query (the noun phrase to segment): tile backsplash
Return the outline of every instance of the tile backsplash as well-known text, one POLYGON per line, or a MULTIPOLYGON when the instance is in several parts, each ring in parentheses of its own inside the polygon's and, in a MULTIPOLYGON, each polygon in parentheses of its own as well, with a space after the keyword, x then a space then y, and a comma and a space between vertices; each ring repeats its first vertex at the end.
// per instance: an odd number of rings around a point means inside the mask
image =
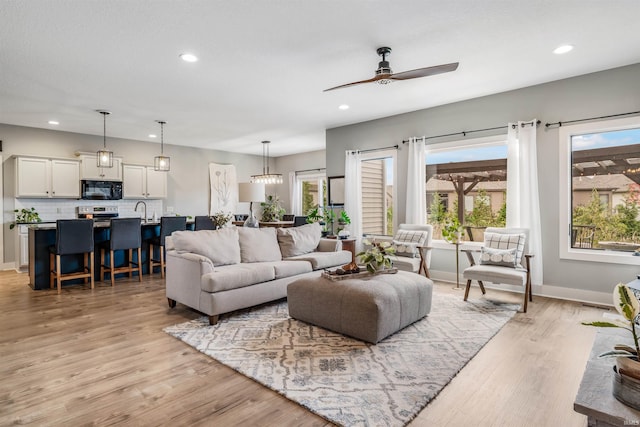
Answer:
MULTIPOLYGON (((52 222, 58 219, 72 219, 77 217, 76 207, 81 206, 118 206, 119 217, 143 217, 143 211, 141 206, 136 213, 134 210, 136 204, 139 200, 91 200, 51 199, 29 199, 21 198, 15 200, 15 209, 29 208, 35 208, 43 222, 52 222)), ((154 211, 159 218, 163 215, 163 200, 159 199, 143 200, 146 204, 148 218, 153 218, 154 211)))

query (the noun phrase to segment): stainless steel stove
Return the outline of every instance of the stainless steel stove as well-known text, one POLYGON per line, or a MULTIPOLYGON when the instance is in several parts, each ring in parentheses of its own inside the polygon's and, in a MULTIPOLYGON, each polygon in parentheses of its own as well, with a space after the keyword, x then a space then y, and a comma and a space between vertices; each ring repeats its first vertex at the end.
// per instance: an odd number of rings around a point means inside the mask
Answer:
POLYGON ((95 222, 108 221, 112 218, 116 218, 119 216, 118 207, 116 206, 77 206, 77 218, 93 218, 95 222))

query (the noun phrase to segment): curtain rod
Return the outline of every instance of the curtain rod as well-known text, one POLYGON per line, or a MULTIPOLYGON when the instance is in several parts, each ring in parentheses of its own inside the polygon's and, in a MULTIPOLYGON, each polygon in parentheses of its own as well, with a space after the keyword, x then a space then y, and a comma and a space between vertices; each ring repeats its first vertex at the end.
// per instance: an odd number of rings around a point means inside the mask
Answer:
MULTIPOLYGON (((420 137, 425 141, 428 139, 432 139, 460 135, 465 136, 471 133, 482 132, 494 130, 508 129, 508 125, 502 126, 473 130, 457 132, 426 137, 420 137)), ((526 125, 534 125, 533 121, 528 122, 524 122, 520 125, 523 127, 526 125)), ((542 122, 538 119, 535 123, 537 127, 542 122)), ((403 140, 402 143, 404 144, 409 142, 409 140, 403 140)), ((517 125, 512 123, 512 128, 515 129, 517 125)))
POLYGON ((301 170, 295 171, 296 175, 298 173, 306 172, 321 171, 326 170, 326 168, 325 168, 314 168, 316 169, 311 169, 301 170))
POLYGON ((352 154, 355 153, 364 153, 369 152, 380 151, 394 148, 395 149, 399 149, 399 145, 397 144, 392 146, 387 147, 375 148, 371 149, 359 150, 352 150, 348 152, 352 154))
POLYGON ((554 123, 546 123, 544 127, 548 128, 551 126, 556 126, 560 127, 564 124, 567 124, 587 121, 618 117, 631 115, 640 114, 640 111, 631 112, 609 115, 596 117, 580 119, 572 120, 563 122, 559 121, 554 123))

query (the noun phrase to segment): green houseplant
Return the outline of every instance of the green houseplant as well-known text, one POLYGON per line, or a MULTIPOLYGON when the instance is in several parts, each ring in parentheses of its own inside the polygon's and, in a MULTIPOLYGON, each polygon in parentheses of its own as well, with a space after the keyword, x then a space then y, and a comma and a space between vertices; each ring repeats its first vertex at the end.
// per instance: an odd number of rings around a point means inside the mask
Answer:
POLYGON ((15 221, 10 224, 10 229, 13 229, 17 224, 24 223, 33 223, 37 222, 38 223, 42 221, 38 213, 32 206, 31 209, 27 209, 23 208, 21 210, 15 209, 14 211, 15 217, 15 221))
POLYGON ((229 213, 222 211, 220 211, 211 216, 212 223, 213 222, 216 227, 217 228, 221 228, 225 225, 230 221, 232 220, 233 216, 231 213, 229 213))
POLYGON ((364 239, 363 244, 371 247, 365 251, 358 253, 357 256, 363 264, 365 264, 367 271, 371 273, 377 273, 384 269, 392 268, 392 262, 389 256, 395 254, 395 249, 391 243, 386 241, 378 242, 364 239))
POLYGON ((443 239, 449 243, 460 243, 462 239, 462 235, 465 230, 459 222, 457 218, 453 218, 453 219, 449 221, 444 225, 442 229, 442 233, 443 239))
POLYGON ((266 201, 261 203, 262 210, 262 214, 261 221, 266 222, 271 222, 280 221, 282 216, 285 212, 285 208, 282 208, 281 201, 277 195, 268 195, 266 201))
POLYGON ((631 333, 633 341, 633 347, 621 344, 615 345, 613 350, 601 354, 599 357, 616 357, 618 369, 620 373, 640 380, 640 363, 638 357, 640 354, 640 345, 636 323, 636 319, 640 313, 640 303, 629 287, 622 283, 618 283, 613 290, 613 300, 614 306, 624 320, 611 322, 607 321, 581 322, 585 325, 600 327, 607 327, 622 328, 627 330, 631 333))

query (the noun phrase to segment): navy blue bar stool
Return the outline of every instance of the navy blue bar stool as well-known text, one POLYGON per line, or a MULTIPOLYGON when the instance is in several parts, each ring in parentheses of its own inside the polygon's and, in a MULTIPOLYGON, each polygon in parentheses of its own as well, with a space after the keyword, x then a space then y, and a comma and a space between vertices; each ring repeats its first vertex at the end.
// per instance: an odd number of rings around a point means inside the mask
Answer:
POLYGON ((160 266, 161 277, 165 278, 165 241, 166 237, 171 235, 175 231, 182 231, 186 230, 186 216, 163 216, 161 218, 160 235, 148 240, 149 244, 149 274, 152 275, 154 266, 160 266), (159 247, 159 256, 157 259, 154 254, 154 247, 159 247))
POLYGON ((120 219, 111 219, 110 226, 110 239, 99 244, 100 252, 100 277, 104 282, 106 273, 110 273, 111 287, 115 285, 115 275, 119 273, 128 273, 128 277, 132 278, 134 270, 138 272, 138 277, 140 282, 142 281, 141 256, 142 237, 141 236, 141 222, 140 218, 124 218, 120 219), (124 266, 115 267, 115 251, 124 250, 126 254, 124 266), (136 249, 137 255, 137 262, 133 262, 133 250, 136 249), (105 256, 108 250, 109 254, 109 264, 105 264, 105 256))
POLYGON ((63 281, 83 278, 85 285, 90 278, 91 288, 94 289, 94 232, 92 219, 75 219, 71 220, 57 220, 56 225, 56 245, 49 247, 50 255, 50 287, 53 288, 56 281, 58 294, 61 294, 61 286, 63 281), (73 272, 62 273, 61 262, 62 255, 84 254, 82 270, 73 272))
POLYGON ((194 226, 195 231, 204 230, 214 230, 217 228, 216 227, 212 219, 208 216, 195 216, 195 228, 194 226))

